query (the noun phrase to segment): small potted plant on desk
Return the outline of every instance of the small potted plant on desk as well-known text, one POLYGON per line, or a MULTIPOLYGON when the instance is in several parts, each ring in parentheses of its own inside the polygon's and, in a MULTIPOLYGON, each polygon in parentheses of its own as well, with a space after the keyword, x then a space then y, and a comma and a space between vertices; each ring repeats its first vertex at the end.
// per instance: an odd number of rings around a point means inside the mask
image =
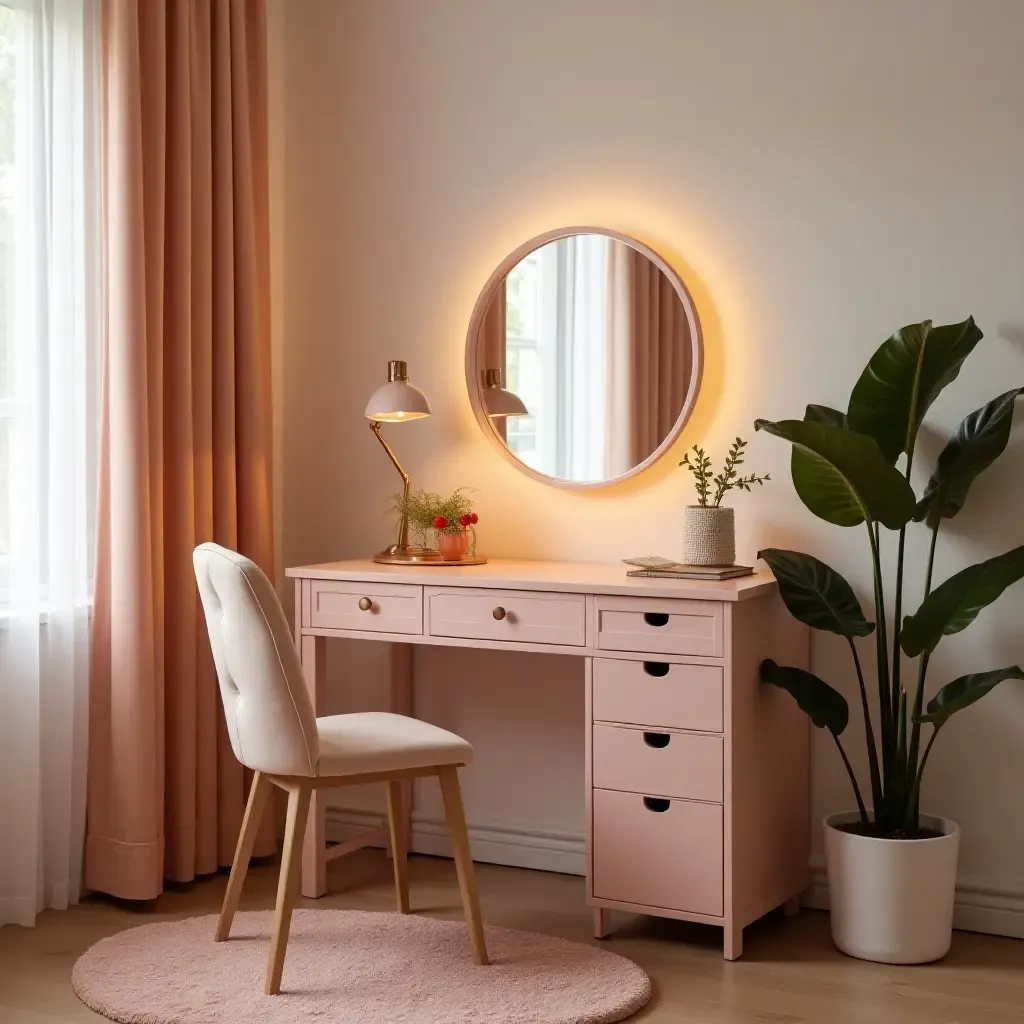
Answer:
POLYGON ((467 493, 469 489, 464 487, 445 497, 439 494, 422 490, 408 494, 396 493, 390 497, 388 512, 400 516, 404 514, 408 520, 410 531, 424 547, 428 547, 428 539, 433 539, 433 545, 444 561, 460 561, 467 557, 475 557, 476 537, 475 527, 479 518, 467 493))
POLYGON ((840 738, 850 720, 847 701, 837 690, 813 673, 764 661, 761 680, 787 690, 816 725, 831 732, 849 777, 858 810, 824 819, 833 939, 840 950, 863 959, 893 963, 923 963, 943 957, 950 947, 959 837, 954 821, 920 813, 921 781, 936 738, 952 716, 984 696, 1003 680, 1024 678, 1021 667, 988 668, 947 681, 926 704, 928 666, 942 638, 962 631, 1010 585, 1024 577, 1024 545, 971 566, 933 587, 934 553, 941 524, 961 511, 973 480, 1004 451, 1010 434, 1015 399, 1023 389, 1011 389, 970 414, 960 423, 939 457, 920 500, 909 484, 919 430, 930 406, 983 336, 971 317, 963 323, 933 327, 930 321, 902 328, 878 349, 853 389, 846 413, 810 404, 802 420, 758 421, 755 426, 792 443, 791 475, 800 500, 818 517, 841 528, 863 526, 874 583, 874 622, 867 619, 850 584, 836 570, 809 554, 773 548, 758 553, 774 571, 785 606, 803 624, 844 637, 852 655, 866 735, 869 788, 862 790, 840 738), (931 532, 921 605, 904 617, 905 541, 912 523, 920 523, 931 532), (870 667, 862 665, 855 640, 875 634, 876 707, 869 701, 870 667), (895 532, 895 580, 883 580, 881 552, 886 536, 882 529, 895 532), (903 658, 916 660, 916 672, 907 672, 903 658), (887 607, 892 609, 892 637, 888 635, 887 607))
POLYGON ((750 491, 753 485, 762 486, 771 476, 741 475, 737 469, 744 461, 744 452, 747 442, 737 436, 728 453, 721 473, 715 476, 710 458, 703 448, 695 445, 692 450, 693 456, 686 452, 679 466, 688 468, 693 475, 699 504, 687 506, 684 512, 682 560, 686 565, 731 566, 735 561, 735 521, 733 508, 720 505, 723 498, 729 490, 750 491))

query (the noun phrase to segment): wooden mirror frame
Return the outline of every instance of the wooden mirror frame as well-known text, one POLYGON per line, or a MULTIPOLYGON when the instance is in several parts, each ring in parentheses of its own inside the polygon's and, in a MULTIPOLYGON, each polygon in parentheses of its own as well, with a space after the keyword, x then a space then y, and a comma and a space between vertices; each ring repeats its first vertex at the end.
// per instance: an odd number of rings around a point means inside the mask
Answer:
POLYGON ((700 390, 703 367, 703 344, 699 319, 691 296, 677 272, 655 251, 635 238, 610 229, 588 226, 573 226, 545 232, 520 245, 504 259, 489 277, 477 300, 472 313, 467 334, 465 368, 469 398, 477 421, 484 433, 508 461, 520 471, 540 482, 569 489, 590 489, 609 486, 631 479, 657 462, 671 447, 679 437, 692 412, 700 390), (566 480, 541 473, 524 463, 511 452, 486 413, 480 393, 479 333, 490 303, 498 285, 523 258, 545 244, 579 234, 598 234, 624 243, 646 256, 669 280, 679 298, 688 321, 693 350, 689 385, 681 411, 670 432, 655 451, 628 472, 605 480, 585 481, 566 480))

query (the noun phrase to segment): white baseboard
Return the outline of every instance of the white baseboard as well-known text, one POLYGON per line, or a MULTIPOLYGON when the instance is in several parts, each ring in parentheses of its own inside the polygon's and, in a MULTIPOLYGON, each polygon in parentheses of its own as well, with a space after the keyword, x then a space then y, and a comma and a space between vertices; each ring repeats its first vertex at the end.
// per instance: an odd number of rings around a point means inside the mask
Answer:
MULTIPOLYGON (((1010 890, 985 884, 976 880, 964 879, 957 884, 954 908, 954 925, 955 929, 1019 938, 1024 938, 1024 890, 1010 890)), ((829 897, 826 871, 824 865, 812 865, 812 885, 803 898, 804 905, 817 909, 829 910, 829 897)))
MULTIPOLYGON (((469 833, 474 859, 483 862, 583 876, 585 872, 585 841, 582 835, 541 830, 469 824, 469 833)), ((954 919, 954 928, 1024 939, 1024 890, 1008 890, 973 880, 962 880, 957 886, 954 919)), ((330 842, 343 841, 381 825, 380 814, 363 810, 331 807, 327 811, 327 837, 330 842)), ((451 852, 446 825, 442 820, 422 817, 414 813, 411 846, 414 853, 451 857, 451 852)), ((812 865, 812 885, 802 898, 805 906, 826 911, 829 906, 827 878, 824 865, 812 865)))
MULTIPOLYGON (((583 836, 545 830, 500 827, 470 824, 468 828, 474 859, 481 862, 584 876, 585 872, 585 841, 583 836)), ((345 841, 382 824, 381 814, 364 810, 329 807, 326 814, 326 829, 328 842, 345 841)), ((450 857, 451 849, 447 827, 443 820, 420 816, 413 812, 411 847, 414 853, 450 857)))

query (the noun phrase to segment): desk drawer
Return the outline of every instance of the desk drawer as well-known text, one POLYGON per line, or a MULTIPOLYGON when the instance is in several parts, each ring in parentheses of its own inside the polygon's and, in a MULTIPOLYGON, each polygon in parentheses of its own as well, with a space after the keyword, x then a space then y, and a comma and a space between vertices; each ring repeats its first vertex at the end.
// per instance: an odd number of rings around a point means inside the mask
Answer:
POLYGON ((310 589, 309 626, 320 628, 412 634, 423 634, 423 588, 419 586, 337 581, 312 580, 310 589))
POLYGON ((593 821, 592 864, 593 894, 597 898, 718 917, 723 915, 723 808, 719 805, 653 798, 631 793, 608 792, 598 789, 593 791, 593 821))
POLYGON ((721 602, 684 600, 650 600, 642 598, 603 596, 596 597, 597 631, 597 648, 607 650, 722 657, 724 644, 723 637, 724 616, 721 602))
POLYGON ((585 599, 584 595, 441 587, 428 587, 426 591, 428 635, 488 640, 572 646, 583 646, 585 642, 585 599))
POLYGON ((630 661, 596 658, 593 662, 592 713, 594 720, 609 722, 713 732, 723 732, 723 668, 716 666, 683 664, 658 661, 630 661))
POLYGON ((592 736, 592 777, 594 786, 601 789, 638 792, 654 796, 684 798, 716 802, 723 801, 723 739, 719 736, 601 725, 594 725, 592 736))

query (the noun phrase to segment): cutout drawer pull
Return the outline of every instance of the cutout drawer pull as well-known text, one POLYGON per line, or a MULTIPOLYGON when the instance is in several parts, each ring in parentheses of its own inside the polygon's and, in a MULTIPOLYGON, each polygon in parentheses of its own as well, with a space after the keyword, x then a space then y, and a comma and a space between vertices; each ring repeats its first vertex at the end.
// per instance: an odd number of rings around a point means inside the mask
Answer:
POLYGON ((359 599, 358 606, 361 611, 370 611, 372 608, 372 602, 370 598, 364 596, 359 599))
POLYGON ((506 616, 506 610, 500 606, 496 606, 492 611, 492 615, 495 620, 503 620, 506 616))
POLYGON ((656 813, 662 813, 668 810, 671 802, 666 798, 644 797, 643 802, 646 809, 656 813))
POLYGON ((661 749, 666 747, 670 744, 671 735, 667 733, 645 731, 643 734, 645 744, 652 748, 661 749))
POLYGON ((670 667, 669 663, 645 661, 643 664, 644 672, 649 675, 655 677, 664 677, 669 673, 670 667))
POLYGON ((666 613, 649 612, 644 614, 644 620, 649 626, 660 627, 665 626, 669 620, 669 615, 666 613))

